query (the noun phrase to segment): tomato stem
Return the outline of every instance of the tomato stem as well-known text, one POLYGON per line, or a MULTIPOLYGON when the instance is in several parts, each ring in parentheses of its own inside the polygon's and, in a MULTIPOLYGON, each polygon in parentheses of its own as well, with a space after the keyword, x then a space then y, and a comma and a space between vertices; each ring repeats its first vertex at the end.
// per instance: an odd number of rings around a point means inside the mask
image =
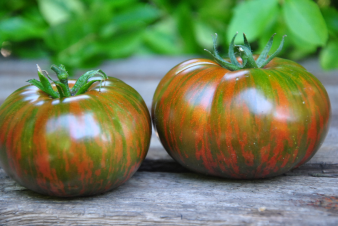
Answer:
POLYGON ((253 55, 250 44, 249 44, 245 34, 243 32, 244 45, 235 45, 234 42, 238 32, 234 36, 230 44, 228 54, 231 62, 229 62, 220 57, 217 51, 217 33, 213 40, 213 52, 205 49, 209 54, 211 54, 215 61, 223 67, 231 71, 236 71, 236 70, 252 68, 264 68, 273 58, 279 54, 283 47, 285 35, 283 37, 280 45, 276 51, 271 55, 267 58, 269 52, 271 48, 275 34, 272 35, 267 44, 260 55, 255 62, 253 55), (238 63, 235 53, 235 49, 237 49, 242 60, 242 64, 238 63))
POLYGON ((54 91, 50 83, 46 77, 44 76, 42 71, 38 64, 37 66, 38 72, 38 74, 40 81, 39 81, 35 79, 31 79, 26 82, 28 82, 34 85, 43 91, 47 93, 53 98, 59 98, 60 96, 58 92, 54 91))
POLYGON ((56 81, 52 80, 55 84, 58 90, 59 90, 60 96, 64 97, 68 97, 72 95, 71 94, 68 83, 68 77, 69 77, 68 73, 65 68, 64 65, 61 64, 59 67, 55 65, 52 65, 51 68, 56 74, 59 80, 60 81, 56 81), (62 92, 62 96, 61 94, 62 92))
POLYGON ((68 73, 63 65, 57 66, 52 64, 51 68, 56 74, 59 80, 59 81, 53 80, 49 75, 47 71, 44 71, 37 65, 39 80, 33 79, 28 80, 29 83, 37 87, 41 90, 46 93, 52 98, 60 98, 73 96, 82 94, 86 92, 92 84, 99 81, 101 82, 109 77, 101 70, 96 70, 88 71, 77 80, 72 89, 69 88, 68 81, 68 77, 69 77, 68 73), (53 89, 51 84, 48 79, 52 81, 55 85, 58 91, 58 92, 53 89), (98 75, 98 78, 90 79, 95 76, 98 75))
POLYGON ((234 65, 220 57, 217 50, 217 33, 215 33, 215 37, 213 39, 213 52, 210 51, 206 49, 203 49, 213 56, 215 61, 223 67, 228 69, 232 71, 239 70, 240 68, 234 65))

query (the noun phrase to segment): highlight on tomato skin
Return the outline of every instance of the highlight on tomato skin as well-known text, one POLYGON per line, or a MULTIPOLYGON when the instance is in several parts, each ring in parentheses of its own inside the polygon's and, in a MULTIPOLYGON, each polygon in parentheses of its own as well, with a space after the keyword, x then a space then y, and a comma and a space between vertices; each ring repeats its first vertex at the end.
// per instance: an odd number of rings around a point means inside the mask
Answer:
POLYGON ((199 173, 227 178, 244 179, 253 179, 273 177, 284 173, 307 162, 317 151, 323 142, 328 131, 331 113, 331 107, 328 95, 324 87, 317 78, 300 65, 292 61, 275 57, 282 48, 284 39, 275 53, 268 55, 273 41, 273 35, 261 55, 252 55, 250 46, 244 36, 244 45, 234 45, 235 35, 229 49, 229 59, 224 59, 219 56, 216 49, 216 37, 214 41, 214 51, 210 52, 215 60, 203 59, 193 59, 180 63, 168 72, 160 82, 154 94, 151 113, 154 127, 163 146, 172 158, 186 168, 199 173), (234 56, 237 49, 240 53, 240 57, 234 56))
POLYGON ((106 76, 102 71, 98 70, 87 72, 81 80, 69 80, 61 66, 55 69, 60 74, 63 81, 54 81, 50 84, 44 71, 38 68, 40 81, 36 80, 12 93, 0 107, 0 165, 5 171, 10 176, 21 185, 36 192, 47 195, 63 197, 86 196, 105 192, 113 189, 124 183, 136 172, 146 155, 150 144, 151 132, 151 119, 145 103, 140 95, 130 86, 118 79, 106 76))

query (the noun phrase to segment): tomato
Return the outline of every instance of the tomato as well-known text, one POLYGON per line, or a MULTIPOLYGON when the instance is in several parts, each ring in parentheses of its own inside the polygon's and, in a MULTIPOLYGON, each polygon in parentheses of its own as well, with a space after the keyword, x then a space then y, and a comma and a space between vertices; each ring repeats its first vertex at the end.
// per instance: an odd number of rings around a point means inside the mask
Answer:
POLYGON ((171 157, 183 166, 193 171, 210 175, 228 178, 249 179, 270 177, 279 175, 308 161, 316 152, 324 140, 328 130, 331 112, 330 101, 327 93, 321 82, 299 64, 289 60, 278 58, 272 58, 282 49, 284 38, 276 53, 267 58, 272 42, 272 37, 261 56, 251 55, 251 50, 244 35, 245 45, 235 46, 232 39, 229 52, 231 63, 220 58, 217 53, 214 39, 214 54, 215 60, 201 59, 193 59, 180 63, 168 72, 160 82, 154 94, 152 106, 152 116, 153 124, 162 144, 171 157), (232 47, 240 51, 241 57, 235 57, 232 47))
POLYGON ((36 80, 29 80, 34 85, 27 85, 17 90, 8 97, 0 108, 0 164, 7 174, 20 184, 36 192, 48 195, 67 197, 92 195, 110 190, 122 184, 130 178, 139 167, 146 155, 149 147, 151 134, 151 119, 147 108, 143 99, 133 88, 116 78, 108 77, 101 71, 90 71, 80 78, 77 82, 61 76, 66 73, 61 67, 56 69, 60 81, 54 81, 54 85, 47 84, 41 70, 39 70, 40 82, 36 80), (103 77, 92 81, 87 80, 97 74, 103 77), (44 92, 35 86, 39 86, 50 93, 44 92), (62 85, 68 83, 69 88, 62 85), (56 92, 57 88, 61 93, 56 92))

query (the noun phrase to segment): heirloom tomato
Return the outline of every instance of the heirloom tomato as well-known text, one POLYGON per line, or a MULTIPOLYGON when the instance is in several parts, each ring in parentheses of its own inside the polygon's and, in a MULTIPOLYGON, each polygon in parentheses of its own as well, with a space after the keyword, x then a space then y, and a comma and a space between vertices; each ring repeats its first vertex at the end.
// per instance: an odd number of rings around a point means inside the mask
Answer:
POLYGON ((0 163, 5 172, 20 184, 27 188, 42 194, 65 197, 90 195, 104 192, 112 189, 120 185, 129 179, 139 167, 146 155, 149 147, 151 134, 151 119, 143 98, 131 87, 118 79, 106 76, 101 70, 90 71, 86 73, 77 80, 68 80, 68 74, 63 66, 58 67, 53 65, 52 68, 60 79, 50 84, 47 78, 52 78, 38 67, 39 81, 34 79, 27 81, 33 84, 20 88, 10 95, 0 107, 0 163))
POLYGON ((322 143, 327 133, 331 114, 329 96, 320 81, 300 65, 292 61, 275 57, 283 47, 284 37, 277 51, 269 57, 268 53, 272 45, 273 35, 260 56, 252 55, 251 48, 244 34, 244 45, 234 45, 235 35, 229 47, 229 57, 231 62, 221 58, 216 51, 216 35, 214 42, 213 60, 203 59, 191 59, 179 64, 169 71, 160 82, 154 94, 152 106, 152 118, 154 127, 166 151, 180 164, 191 170, 205 174, 228 178, 249 179, 270 177, 279 175, 308 161, 316 152, 322 143), (239 52, 239 57, 235 58, 235 50, 239 52))

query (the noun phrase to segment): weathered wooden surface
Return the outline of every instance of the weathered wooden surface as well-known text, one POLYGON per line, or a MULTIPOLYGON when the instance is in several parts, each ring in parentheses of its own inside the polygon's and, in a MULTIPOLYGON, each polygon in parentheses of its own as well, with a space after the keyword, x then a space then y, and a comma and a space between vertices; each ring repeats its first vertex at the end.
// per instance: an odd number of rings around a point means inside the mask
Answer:
POLYGON ((1 224, 15 225, 26 224, 34 225, 57 224, 105 225, 128 224, 151 225, 156 224, 201 225, 212 224, 219 225, 241 225, 246 224, 267 225, 338 225, 337 198, 333 196, 338 193, 337 178, 328 178, 310 177, 306 175, 290 176, 282 176, 267 180, 247 181, 224 180, 197 175, 192 173, 138 172, 125 184, 111 192, 99 196, 71 199, 60 199, 42 196, 17 186, 13 181, 7 178, 1 178, 0 215, 1 224))
MULTIPOLYGON (((161 224, 196 225, 200 224, 229 225, 338 225, 338 71, 322 72, 319 68, 316 59, 303 62, 304 66, 318 77, 326 87, 332 103, 332 118, 330 130, 324 143, 316 155, 305 165, 282 176, 265 180, 248 181, 228 180, 195 174, 188 171, 173 161, 164 150, 154 134, 150 149, 146 159, 139 170, 127 183, 112 191, 98 196, 69 199, 54 198, 40 195, 30 191, 18 185, 0 169, 0 225, 39 225, 54 224, 67 225, 71 224, 90 225, 108 225, 129 224, 148 225, 161 224)), ((173 66, 186 58, 173 58, 159 57, 151 59, 131 59, 106 63, 101 68, 110 76, 118 77, 134 87, 144 98, 148 106, 150 106, 153 93, 161 77, 173 66)), ((0 59, 0 103, 14 90, 24 85, 28 79, 36 77, 36 63, 46 70, 49 66, 47 61, 20 61, 0 59)))

